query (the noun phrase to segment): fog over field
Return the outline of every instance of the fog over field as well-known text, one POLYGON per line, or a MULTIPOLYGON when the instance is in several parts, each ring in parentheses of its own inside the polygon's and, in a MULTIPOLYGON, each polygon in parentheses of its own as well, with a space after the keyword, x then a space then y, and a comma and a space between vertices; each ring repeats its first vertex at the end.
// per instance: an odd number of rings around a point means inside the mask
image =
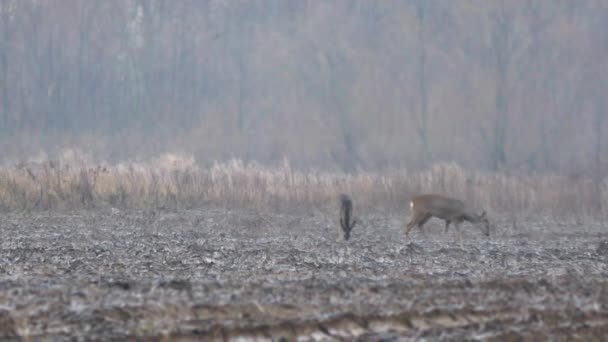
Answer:
POLYGON ((580 174, 606 171, 606 152, 608 68, 608 4, 603 0, 507 1, 400 1, 322 1, 122 0, 60 1, 2 0, 0 10, 0 159, 11 162, 39 156, 55 158, 66 148, 79 148, 97 160, 119 161, 152 158, 166 152, 190 155, 203 165, 232 158, 276 164, 287 158, 295 167, 340 170, 384 170, 395 167, 422 168, 439 161, 454 161, 469 168, 502 169, 580 174))
POLYGON ((285 341, 386 340, 599 340, 608 334, 608 2, 604 0, 381 0, 0 0, 0 340, 268 340, 285 341), (420 193, 443 193, 464 201, 423 202, 410 212, 411 198, 420 193), (452 229, 420 208, 451 214, 452 229), (405 236, 405 226, 414 214, 425 226, 405 236), (455 221, 465 218, 482 224, 462 223, 460 237, 455 221), (353 228, 347 240, 339 227, 353 228))

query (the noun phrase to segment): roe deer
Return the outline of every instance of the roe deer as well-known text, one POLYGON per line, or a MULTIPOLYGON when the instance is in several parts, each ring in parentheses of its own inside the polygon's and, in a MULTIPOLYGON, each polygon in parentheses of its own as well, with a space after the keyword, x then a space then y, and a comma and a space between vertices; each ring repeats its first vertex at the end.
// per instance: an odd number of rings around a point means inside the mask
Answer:
POLYGON ((340 226, 344 236, 344 240, 349 240, 351 231, 354 227, 356 223, 356 219, 351 221, 353 209, 353 203, 350 197, 345 194, 340 194, 340 226))
POLYGON ((464 202, 458 199, 436 194, 425 194, 414 197, 410 202, 410 209, 411 213, 410 221, 406 227, 406 239, 414 226, 418 226, 421 231, 423 226, 430 218, 434 217, 445 220, 445 232, 447 233, 450 223, 453 222, 459 235, 459 240, 462 241, 462 235, 460 231, 460 225, 464 220, 475 224, 479 223, 483 223, 482 232, 488 237, 490 233, 490 226, 484 210, 481 214, 474 213, 467 209, 464 202))

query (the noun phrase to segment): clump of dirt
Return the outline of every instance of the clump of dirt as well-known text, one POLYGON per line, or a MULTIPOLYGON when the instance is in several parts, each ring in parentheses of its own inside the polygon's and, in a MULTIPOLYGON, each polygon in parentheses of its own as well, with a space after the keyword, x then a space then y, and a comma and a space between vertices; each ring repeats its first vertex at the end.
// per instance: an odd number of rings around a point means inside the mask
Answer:
POLYGON ((515 231, 499 225, 489 240, 472 227, 462 226, 466 236, 461 246, 452 233, 444 234, 442 223, 429 222, 426 234, 415 232, 405 241, 403 227, 404 217, 362 216, 349 242, 339 240, 337 218, 322 214, 294 215, 210 209, 174 212, 119 212, 85 211, 66 213, 2 214, 0 224, 0 339, 19 337, 61 339, 77 338, 120 339, 192 339, 261 338, 348 339, 359 338, 376 340, 403 337, 442 339, 548 339, 565 336, 574 339, 591 339, 608 334, 608 257, 604 250, 605 227, 598 224, 573 227, 547 222, 526 222, 515 231))

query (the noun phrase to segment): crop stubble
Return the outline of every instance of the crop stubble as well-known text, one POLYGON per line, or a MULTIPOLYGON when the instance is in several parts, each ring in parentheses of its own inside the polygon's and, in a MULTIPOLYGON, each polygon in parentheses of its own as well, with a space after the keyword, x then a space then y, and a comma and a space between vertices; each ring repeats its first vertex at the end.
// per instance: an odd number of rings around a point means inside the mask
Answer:
POLYGON ((598 339, 608 334, 608 253, 598 246, 607 238, 602 224, 567 225, 549 221, 526 222, 515 229, 499 220, 489 240, 467 224, 463 249, 455 241, 452 231, 444 235, 441 224, 429 224, 425 236, 415 230, 411 240, 405 241, 402 227, 407 217, 363 215, 349 242, 337 241, 337 219, 320 213, 293 215, 212 208, 174 212, 124 212, 94 211, 19 213, 2 214, 0 222, 0 338, 16 338, 20 336, 63 338, 78 336, 95 339, 142 337, 147 339, 258 338, 321 340, 360 338, 370 340, 405 338, 460 339, 470 337, 485 340, 566 336, 575 339, 598 339))

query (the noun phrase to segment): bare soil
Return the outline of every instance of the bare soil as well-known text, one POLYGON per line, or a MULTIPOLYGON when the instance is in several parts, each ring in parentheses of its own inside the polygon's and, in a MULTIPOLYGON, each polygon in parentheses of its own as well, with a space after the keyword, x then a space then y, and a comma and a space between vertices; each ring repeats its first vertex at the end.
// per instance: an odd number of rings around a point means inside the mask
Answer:
POLYGON ((289 215, 237 210, 204 209, 174 212, 125 212, 95 211, 0 214, 0 339, 90 339, 201 340, 246 338, 268 340, 403 340, 423 338, 433 340, 482 340, 559 339, 602 340, 608 333, 608 229, 602 224, 529 220, 514 226, 506 221, 497 221, 489 240, 471 225, 463 225, 465 241, 460 246, 452 230, 445 234, 440 221, 430 221, 424 235, 415 230, 409 240, 405 240, 403 226, 408 217, 363 215, 348 242, 337 240, 337 219, 323 214, 289 215))

